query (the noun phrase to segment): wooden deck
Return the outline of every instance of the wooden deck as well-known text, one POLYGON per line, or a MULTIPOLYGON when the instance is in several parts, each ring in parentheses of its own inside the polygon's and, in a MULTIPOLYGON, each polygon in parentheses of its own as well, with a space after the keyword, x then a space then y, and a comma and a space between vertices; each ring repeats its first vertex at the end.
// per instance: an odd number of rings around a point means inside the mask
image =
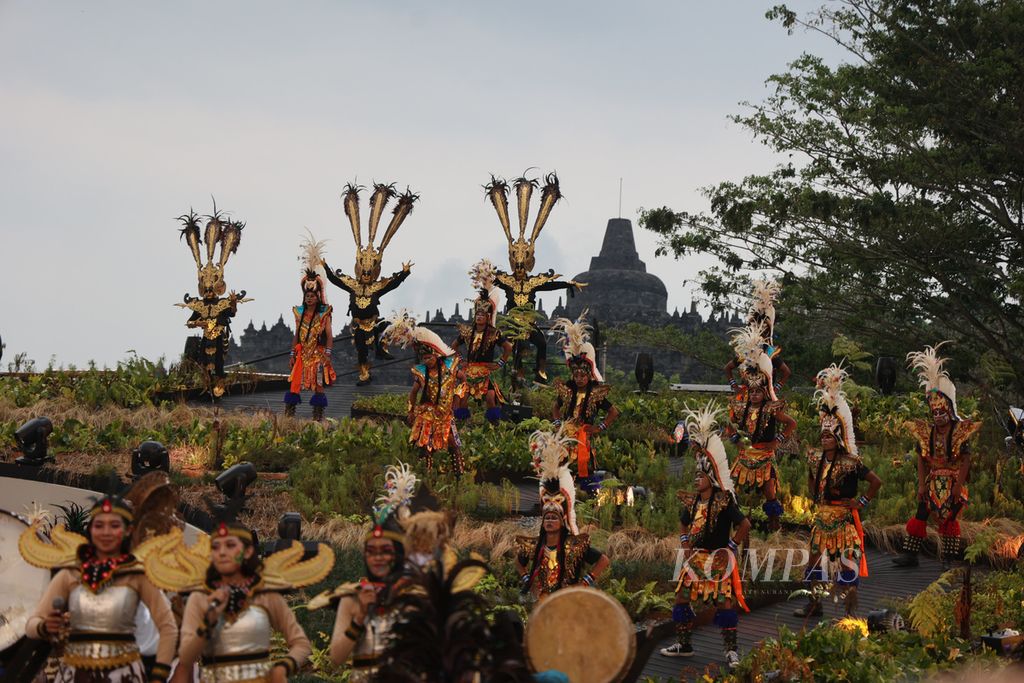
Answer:
MULTIPOLYGON (((890 562, 894 555, 868 550, 870 576, 862 581, 859 591, 858 615, 865 618, 870 610, 883 606, 883 602, 915 595, 940 576, 943 570, 940 561, 922 555, 920 567, 915 570, 895 568, 890 562)), ((689 681, 697 680, 708 665, 723 665, 724 661, 720 631, 711 624, 696 627, 692 640, 695 656, 687 659, 663 657, 658 650, 675 642, 675 638, 668 638, 658 645, 643 670, 641 678, 649 676, 656 680, 689 681)), ((741 656, 762 640, 776 636, 780 627, 784 625, 797 632, 806 624, 804 618, 792 616, 793 610, 804 604, 802 600, 782 601, 740 615, 738 634, 741 656)), ((842 604, 825 603, 823 616, 809 619, 808 628, 821 621, 830 621, 844 616, 842 604)))

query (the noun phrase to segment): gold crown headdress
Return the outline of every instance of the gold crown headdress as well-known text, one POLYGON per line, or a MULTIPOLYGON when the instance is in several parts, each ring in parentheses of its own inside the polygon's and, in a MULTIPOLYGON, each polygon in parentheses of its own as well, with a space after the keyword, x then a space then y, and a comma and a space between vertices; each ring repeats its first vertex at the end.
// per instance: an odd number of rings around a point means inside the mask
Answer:
POLYGON ((244 222, 227 220, 217 209, 214 202, 214 212, 208 218, 205 230, 206 255, 207 260, 204 265, 200 248, 203 239, 200 234, 199 216, 192 211, 178 218, 184 226, 180 231, 182 237, 186 240, 195 261, 198 272, 198 286, 200 295, 204 298, 212 298, 222 296, 227 289, 224 279, 224 269, 230 257, 238 249, 244 222), (220 248, 219 257, 215 260, 215 255, 218 244, 220 248))
POLYGON ((731 494, 735 492, 727 455, 721 438, 717 420, 722 411, 713 401, 709 401, 701 410, 685 409, 685 423, 691 444, 696 444, 701 452, 696 455, 698 468, 710 478, 714 486, 731 494))
POLYGON ((479 310, 483 309, 487 311, 492 326, 496 325, 499 302, 495 282, 497 274, 497 269, 494 264, 487 259, 482 259, 473 265, 469 272, 472 286, 480 293, 473 303, 473 309, 474 317, 479 310))
POLYGON ((546 223, 555 204, 561 197, 557 175, 552 171, 544 177, 545 184, 541 189, 540 206, 528 241, 525 234, 529 218, 530 201, 534 190, 539 186, 539 181, 523 176, 512 182, 515 188, 519 227, 518 239, 513 239, 510 225, 508 205, 509 185, 505 180, 491 176, 491 182, 484 187, 487 196, 495 209, 509 245, 509 260, 513 270, 520 268, 528 272, 532 271, 535 265, 534 249, 536 240, 546 223))
POLYGON ((848 455, 859 457, 856 443, 852 413, 841 387, 848 377, 847 371, 834 363, 819 372, 816 377, 817 388, 814 395, 819 410, 820 428, 821 433, 828 432, 832 433, 848 455))
POLYGON ((325 284, 321 273, 323 265, 326 241, 316 239, 307 228, 307 235, 301 244, 301 252, 300 259, 303 273, 300 283, 304 296, 307 291, 316 292, 320 303, 327 304, 325 284))
POLYGON ((937 350, 950 341, 946 340, 933 346, 926 346, 923 351, 907 353, 907 360, 910 367, 918 373, 920 385, 927 394, 930 405, 938 401, 947 400, 955 420, 961 419, 958 413, 956 399, 956 388, 943 366, 947 359, 937 356, 937 350))
POLYGON ((575 536, 579 533, 575 511, 575 484, 567 463, 569 458, 571 444, 575 442, 565 434, 564 424, 557 432, 536 431, 530 436, 529 443, 534 468, 540 482, 539 489, 542 510, 542 514, 551 511, 557 512, 563 519, 570 532, 575 536))
POLYGON ((456 352, 448 345, 434 332, 422 326, 418 326, 415 317, 405 309, 403 309, 389 317, 389 325, 383 333, 382 337, 384 342, 388 344, 396 343, 405 348, 412 344, 418 351, 427 350, 443 357, 448 357, 456 352))
POLYGON ((776 315, 775 304, 781 291, 781 284, 772 279, 764 278, 754 282, 749 319, 755 323, 763 321, 765 326, 762 332, 767 343, 773 343, 774 327, 776 315))
POLYGON ((364 187, 351 183, 346 186, 342 196, 344 211, 350 222, 357 251, 355 267, 355 275, 357 279, 368 274, 373 280, 380 276, 382 255, 384 251, 404 221, 411 212, 415 202, 419 197, 407 188, 406 192, 399 195, 394 184, 375 183, 370 199, 370 210, 368 224, 367 244, 363 246, 360 219, 359 193, 364 187), (378 226, 382 215, 389 201, 397 196, 398 200, 392 211, 393 215, 378 246, 374 247, 378 226))
POLYGON ((567 363, 570 367, 586 365, 590 368, 592 378, 600 382, 604 380, 596 365, 596 350, 588 338, 592 329, 585 321, 588 310, 583 310, 575 322, 567 318, 561 318, 554 320, 551 329, 564 335, 563 339, 560 341, 567 363))
POLYGON ((732 336, 730 342, 737 357, 742 362, 739 369, 744 383, 750 388, 759 388, 764 390, 773 400, 777 400, 773 384, 773 367, 771 358, 764 350, 764 323, 757 324, 753 323, 741 328, 735 328, 730 331, 732 336))

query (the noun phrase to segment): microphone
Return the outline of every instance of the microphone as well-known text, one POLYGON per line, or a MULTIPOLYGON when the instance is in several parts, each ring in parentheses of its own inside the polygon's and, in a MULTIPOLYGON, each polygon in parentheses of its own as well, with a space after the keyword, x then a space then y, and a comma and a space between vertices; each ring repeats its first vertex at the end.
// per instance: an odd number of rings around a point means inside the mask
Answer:
POLYGON ((53 599, 52 604, 52 608, 54 611, 63 612, 66 610, 66 600, 62 597, 58 596, 53 599))

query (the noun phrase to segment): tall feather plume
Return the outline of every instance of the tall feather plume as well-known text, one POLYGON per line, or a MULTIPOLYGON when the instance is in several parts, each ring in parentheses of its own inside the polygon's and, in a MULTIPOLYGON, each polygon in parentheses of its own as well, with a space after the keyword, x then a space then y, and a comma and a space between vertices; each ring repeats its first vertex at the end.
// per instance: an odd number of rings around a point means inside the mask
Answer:
POLYGON ((531 198, 534 188, 538 186, 538 181, 535 179, 527 179, 524 175, 514 181, 517 198, 517 207, 519 226, 519 239, 524 238, 529 216, 529 208, 531 198))
POLYGON ((348 183, 345 187, 342 196, 344 211, 349 220, 352 230, 355 243, 358 249, 362 248, 360 219, 359 208, 359 192, 364 188, 354 183, 348 183))
POLYGON ((470 276, 473 289, 482 290, 489 292, 494 286, 497 270, 495 265, 487 259, 482 259, 474 264, 468 273, 470 276))
POLYGON ((487 196, 494 207, 506 236, 507 240, 511 245, 513 238, 510 229, 510 223, 508 207, 509 186, 505 180, 497 178, 492 174, 491 177, 491 182, 484 187, 487 196))
POLYGON ((316 240, 313 234, 306 228, 307 235, 303 240, 301 244, 301 251, 300 260, 303 272, 315 272, 322 268, 324 259, 326 240, 316 240))
POLYGON ((579 531, 576 518, 575 505, 576 496, 575 483, 567 464, 572 445, 576 440, 567 436, 564 423, 557 432, 535 431, 530 437, 529 442, 534 468, 540 483, 540 492, 542 499, 547 491, 559 490, 566 497, 567 505, 567 515, 566 524, 573 535, 577 535, 579 531))
POLYGON ((545 179, 545 184, 542 189, 540 206, 531 235, 530 242, 535 242, 546 223, 553 207, 558 200, 562 198, 559 187, 559 182, 556 174, 553 172, 547 175, 545 179))
POLYGON ((576 321, 566 318, 560 318, 553 321, 551 329, 554 331, 560 332, 564 335, 564 339, 560 342, 564 349, 568 351, 571 355, 579 355, 581 349, 589 340, 589 335, 592 328, 587 324, 585 320, 588 310, 584 309, 576 321))
POLYGON ((399 462, 398 465, 389 465, 385 472, 385 486, 383 494, 376 499, 375 507, 380 510, 385 508, 395 512, 399 519, 404 519, 410 516, 409 506, 414 496, 419 480, 408 464, 399 462))
POLYGON ((406 218, 412 211, 414 203, 420 198, 407 188, 406 192, 399 196, 398 202, 393 210, 393 215, 378 249, 379 252, 383 252, 406 218))
POLYGON ((221 233, 221 243, 220 264, 222 268, 226 263, 231 255, 235 253, 240 243, 241 236, 245 223, 238 221, 228 221, 223 225, 221 233))
POLYGON ((202 241, 200 234, 199 217, 191 208, 189 214, 185 215, 179 216, 177 220, 181 221, 184 227, 180 231, 180 236, 185 239, 191 251, 197 266, 201 268, 203 264, 200 247, 202 241))
POLYGON ((852 413, 842 388, 843 384, 848 378, 848 372, 840 366, 834 363, 819 372, 816 377, 816 390, 813 396, 818 405, 819 411, 835 415, 841 421, 843 429, 843 438, 848 453, 854 457, 858 456, 852 413))
POLYGON ((372 246, 374 243, 379 222, 386 204, 397 194, 394 183, 390 184, 378 183, 374 185, 374 190, 370 200, 370 210, 367 243, 372 246))
POLYGON ((926 391, 938 388, 942 378, 949 380, 948 373, 942 368, 947 359, 938 357, 937 351, 950 340, 946 340, 933 346, 926 346, 924 351, 911 352, 907 354, 906 358, 911 369, 919 374, 919 385, 926 391))
POLYGON ((752 306, 754 310, 764 312, 774 307, 781 292, 781 284, 773 279, 765 278, 755 281, 752 294, 752 306))
POLYGON ((758 353, 762 351, 764 328, 763 323, 758 324, 751 324, 743 327, 730 329, 731 338, 730 343, 736 355, 740 358, 753 360, 758 353))
POLYGON ((734 485, 732 481, 728 460, 724 445, 721 439, 717 422, 718 416, 724 411, 710 400, 702 409, 696 410, 685 408, 685 418, 687 431, 692 441, 696 443, 703 449, 704 453, 698 456, 698 463, 702 457, 707 465, 701 469, 710 468, 710 473, 716 480, 717 485, 724 491, 734 495, 734 485))
POLYGON ((383 340, 389 344, 397 344, 404 348, 413 342, 415 338, 414 333, 417 323, 415 317, 406 309, 402 309, 394 314, 388 319, 389 325, 382 334, 383 340))

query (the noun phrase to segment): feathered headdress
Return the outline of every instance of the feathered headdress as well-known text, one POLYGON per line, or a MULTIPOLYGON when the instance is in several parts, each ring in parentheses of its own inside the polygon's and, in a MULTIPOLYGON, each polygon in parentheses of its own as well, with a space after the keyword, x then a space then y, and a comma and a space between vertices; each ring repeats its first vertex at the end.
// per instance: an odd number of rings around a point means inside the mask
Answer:
POLYGON ((418 196, 407 188, 406 192, 399 195, 395 188, 395 184, 378 183, 374 185, 370 200, 370 211, 368 222, 367 244, 363 246, 360 218, 359 193, 366 188, 353 183, 347 184, 342 196, 344 211, 350 222, 357 251, 355 269, 355 274, 357 278, 367 274, 375 280, 380 274, 382 257, 384 251, 404 221, 409 215, 418 196), (393 209, 392 217, 378 246, 373 247, 381 217, 389 201, 395 197, 399 198, 393 209))
POLYGON ((409 517, 410 513, 409 507, 417 488, 418 479, 409 465, 400 462, 396 465, 389 465, 385 472, 385 483, 383 492, 376 500, 372 513, 373 526, 364 539, 385 538, 404 544, 405 536, 400 523, 409 517))
POLYGON ((725 448, 721 439, 717 419, 722 410, 710 400, 701 410, 685 409, 686 429, 691 443, 699 447, 700 451, 696 456, 698 468, 708 476, 715 487, 734 495, 734 487, 731 477, 731 472, 725 448))
POLYGON ((750 312, 749 317, 752 323, 765 322, 765 327, 763 331, 765 341, 769 344, 773 344, 774 327, 776 315, 775 304, 781 291, 781 284, 774 280, 766 278, 754 282, 750 312))
POLYGON ((487 259, 481 259, 469 270, 472 286, 480 293, 474 303, 474 318, 478 310, 484 309, 488 313, 491 326, 496 326, 497 315, 499 303, 495 281, 497 273, 497 269, 494 264, 487 259))
POLYGON ((592 378, 603 383, 603 378, 596 365, 596 351, 588 339, 592 328, 585 321, 587 310, 584 310, 575 321, 565 318, 556 319, 553 323, 551 329, 560 333, 564 336, 560 343, 567 363, 570 367, 585 366, 589 368, 592 378))
POLYGON ((428 329, 417 325, 415 317, 407 311, 403 309, 389 317, 389 325, 385 330, 382 336, 384 342, 388 344, 398 344, 405 349, 411 343, 418 352, 427 351, 443 357, 451 356, 454 352, 436 333, 428 329))
POLYGON ((307 291, 312 291, 317 293, 320 304, 327 304, 325 283, 321 274, 323 267, 325 241, 317 241, 307 228, 307 235, 301 244, 301 252, 300 259, 303 273, 300 283, 304 296, 307 291))
POLYGON ((570 447, 574 440, 566 436, 563 425, 557 432, 536 431, 530 436, 529 443, 534 468, 540 483, 539 491, 543 513, 551 511, 558 512, 573 535, 578 535, 579 531, 577 524, 575 510, 575 484, 568 466, 570 447))
POLYGON ((940 396, 947 400, 955 420, 961 419, 958 413, 956 399, 956 388, 943 366, 947 359, 937 356, 937 350, 950 341, 946 340, 933 346, 926 346, 923 351, 911 352, 906 355, 909 367, 918 373, 920 385, 928 395, 929 403, 940 400, 940 396))
POLYGON ((817 388, 814 395, 819 411, 820 431, 832 433, 846 453, 854 457, 859 457, 854 431, 853 416, 841 386, 848 377, 847 371, 834 363, 819 372, 816 377, 817 388))
POLYGON ((762 388, 773 400, 777 400, 773 384, 773 367, 771 357, 764 349, 764 323, 753 323, 744 327, 731 330, 731 344, 737 357, 741 361, 740 372, 744 383, 750 388, 762 388))
POLYGON ((514 270, 518 268, 528 272, 534 269, 535 263, 534 249, 536 240, 546 223, 555 204, 561 197, 557 175, 553 171, 544 177, 545 184, 541 189, 541 198, 539 210, 528 241, 525 232, 528 224, 530 201, 534 190, 538 188, 540 181, 523 176, 513 181, 516 195, 519 228, 518 239, 513 240, 510 224, 508 205, 509 185, 505 180, 491 176, 491 182, 484 186, 487 197, 494 207, 508 242, 510 264, 514 270))
POLYGON ((198 272, 198 287, 202 298, 212 298, 222 296, 227 289, 224 279, 224 269, 230 257, 238 249, 244 222, 227 220, 222 213, 217 210, 214 202, 214 210, 212 215, 208 216, 205 230, 206 260, 204 265, 200 249, 203 239, 200 235, 200 217, 192 211, 177 218, 185 226, 179 231, 187 243, 195 261, 198 272), (219 256, 215 259, 218 244, 220 248, 219 256))

